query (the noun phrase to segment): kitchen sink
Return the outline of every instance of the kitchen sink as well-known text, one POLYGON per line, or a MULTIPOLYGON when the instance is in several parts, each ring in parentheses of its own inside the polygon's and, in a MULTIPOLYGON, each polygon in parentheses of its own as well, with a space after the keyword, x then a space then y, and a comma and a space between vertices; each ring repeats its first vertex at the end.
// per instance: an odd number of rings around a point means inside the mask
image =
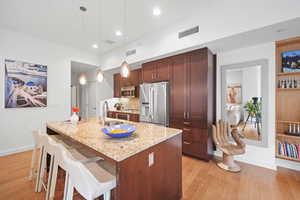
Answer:
POLYGON ((113 120, 109 120, 105 121, 105 125, 104 123, 105 126, 117 125, 124 124, 124 122, 123 121, 113 120))

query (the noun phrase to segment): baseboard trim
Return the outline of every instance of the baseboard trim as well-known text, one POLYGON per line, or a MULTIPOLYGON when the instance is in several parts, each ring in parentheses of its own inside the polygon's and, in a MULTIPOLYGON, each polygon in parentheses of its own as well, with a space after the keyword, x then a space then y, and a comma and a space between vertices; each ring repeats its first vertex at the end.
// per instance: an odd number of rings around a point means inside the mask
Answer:
POLYGON ((294 170, 299 171, 300 171, 300 163, 293 161, 286 160, 277 158, 276 161, 277 168, 278 167, 285 168, 294 170))
POLYGON ((13 149, 11 149, 4 151, 0 152, 0 157, 1 157, 17 153, 26 151, 31 150, 32 150, 34 146, 32 145, 28 145, 30 146, 25 146, 13 149))

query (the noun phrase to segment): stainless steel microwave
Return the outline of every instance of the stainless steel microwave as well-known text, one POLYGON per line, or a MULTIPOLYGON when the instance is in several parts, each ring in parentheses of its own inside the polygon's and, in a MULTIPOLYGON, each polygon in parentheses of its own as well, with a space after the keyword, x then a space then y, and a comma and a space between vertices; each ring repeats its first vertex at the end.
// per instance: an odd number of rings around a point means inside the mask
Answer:
POLYGON ((131 86, 127 87, 122 87, 121 90, 121 97, 132 98, 136 97, 136 88, 134 86, 131 86))

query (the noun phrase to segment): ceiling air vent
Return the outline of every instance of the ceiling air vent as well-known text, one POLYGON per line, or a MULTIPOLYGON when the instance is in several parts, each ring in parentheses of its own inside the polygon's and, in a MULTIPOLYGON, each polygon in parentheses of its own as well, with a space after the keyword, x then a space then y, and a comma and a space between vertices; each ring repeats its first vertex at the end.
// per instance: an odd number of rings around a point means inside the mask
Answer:
POLYGON ((126 56, 130 56, 136 54, 136 49, 132 49, 134 50, 129 50, 126 52, 126 56))
POLYGON ((107 44, 111 44, 110 45, 115 43, 115 41, 109 40, 105 40, 106 45, 107 44))
POLYGON ((178 38, 180 39, 187 36, 194 34, 199 32, 199 26, 197 26, 192 28, 191 28, 187 30, 180 32, 179 31, 178 38))

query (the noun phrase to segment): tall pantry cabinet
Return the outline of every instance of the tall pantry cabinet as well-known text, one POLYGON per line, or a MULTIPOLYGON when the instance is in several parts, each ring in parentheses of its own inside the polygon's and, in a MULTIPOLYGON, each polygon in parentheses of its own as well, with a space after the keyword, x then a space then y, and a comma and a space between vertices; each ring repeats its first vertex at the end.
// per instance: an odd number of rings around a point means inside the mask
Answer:
POLYGON ((208 48, 204 48, 195 51, 175 56, 172 58, 173 62, 171 80, 171 96, 171 106, 170 121, 171 127, 183 129, 182 142, 183 153, 206 160, 210 159, 213 152, 211 126, 213 122, 215 113, 215 90, 214 83, 215 85, 214 75, 215 71, 213 54, 211 52, 208 48))

